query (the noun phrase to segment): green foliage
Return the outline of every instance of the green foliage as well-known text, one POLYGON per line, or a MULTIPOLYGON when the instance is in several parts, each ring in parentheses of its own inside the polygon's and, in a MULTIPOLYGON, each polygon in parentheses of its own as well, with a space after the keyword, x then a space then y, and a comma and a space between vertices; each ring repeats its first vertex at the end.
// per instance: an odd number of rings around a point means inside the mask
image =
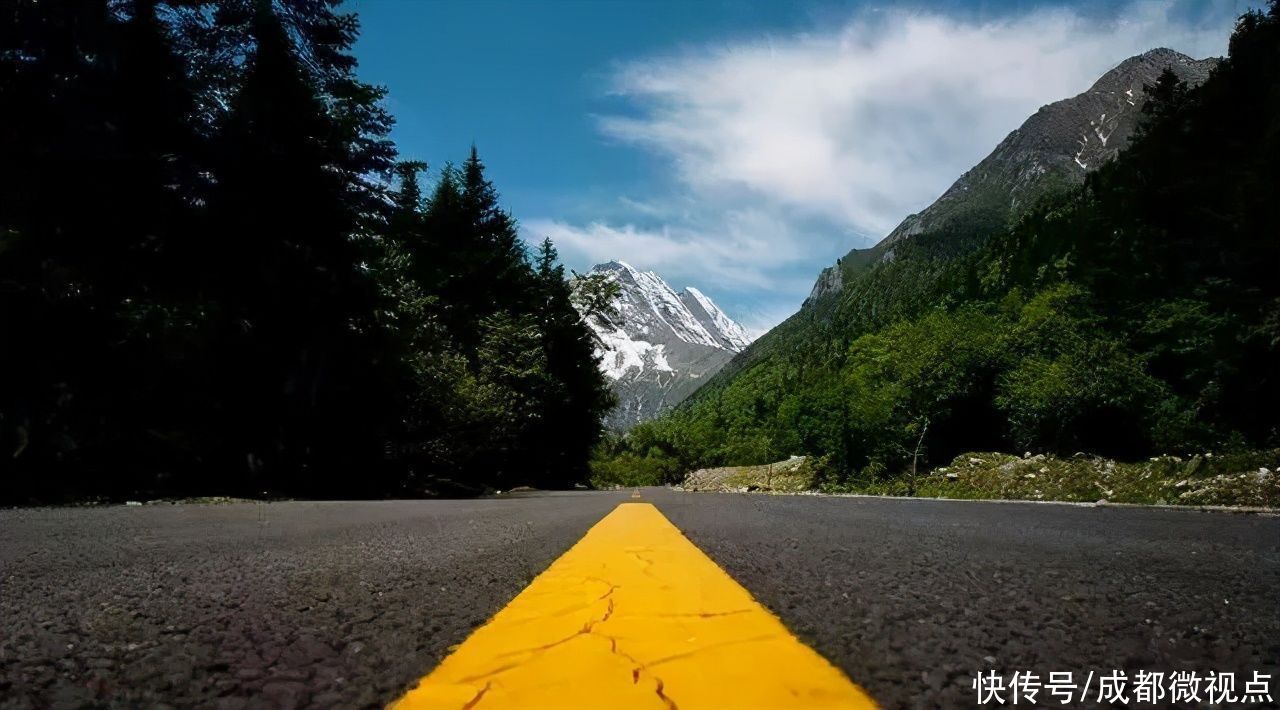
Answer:
POLYGON ((587 479, 589 453, 602 434, 601 417, 614 403, 597 366, 591 334, 573 304, 573 292, 552 244, 544 240, 532 264, 517 238, 514 220, 497 206, 497 193, 484 176, 483 166, 474 150, 462 172, 446 165, 430 199, 423 201, 417 175, 422 166, 410 163, 398 169, 400 181, 376 270, 384 302, 383 323, 397 338, 402 376, 408 379, 402 420, 391 440, 394 460, 408 469, 400 484, 409 494, 435 489, 439 480, 478 487, 507 488, 520 485, 563 486, 587 479))
POLYGON ((592 273, 584 275, 573 271, 571 299, 576 308, 587 318, 594 317, 611 318, 617 315, 616 299, 621 292, 621 286, 606 274, 592 273))
MULTIPOLYGON (((1280 461, 1280 449, 1227 455, 1195 454, 1186 457, 1162 456, 1127 462, 1080 454, 1068 457, 1037 455, 1024 458, 991 452, 963 452, 945 466, 932 471, 918 481, 917 494, 931 497, 969 499, 1048 500, 1092 503, 1100 500, 1124 504, 1237 505, 1276 507, 1280 502, 1280 478, 1273 472, 1280 461)), ((850 492, 889 495, 905 495, 905 481, 892 480, 874 484, 861 484, 826 487, 830 492, 850 492)))
POLYGON ((653 458, 646 456, 640 456, 630 452, 624 452, 615 456, 601 456, 592 460, 590 483, 595 488, 656 486, 671 481, 669 462, 660 458, 653 458))
POLYGON ((940 230, 853 252, 841 262, 844 285, 840 293, 817 300, 767 334, 670 415, 638 427, 612 451, 613 461, 658 460, 681 469, 764 463, 794 454, 826 457, 829 486, 913 485, 899 476, 914 466, 948 461, 964 450, 1010 449, 1140 458, 1162 451, 1268 447, 1280 441, 1274 403, 1280 400, 1280 281, 1274 277, 1280 258, 1280 101, 1280 16, 1275 8, 1243 16, 1232 39, 1230 55, 1201 87, 1187 88, 1168 72, 1151 87, 1143 125, 1126 151, 1079 187, 1048 195, 1005 226, 992 198, 975 214, 957 215, 940 230))

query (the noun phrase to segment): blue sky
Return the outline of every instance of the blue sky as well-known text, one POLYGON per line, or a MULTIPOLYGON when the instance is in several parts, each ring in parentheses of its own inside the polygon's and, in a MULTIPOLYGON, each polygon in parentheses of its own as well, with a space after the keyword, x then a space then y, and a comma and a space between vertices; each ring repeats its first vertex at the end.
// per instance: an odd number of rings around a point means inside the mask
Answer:
POLYGON ((567 265, 580 271, 613 257, 659 273, 674 287, 696 286, 757 334, 797 310, 819 270, 853 247, 872 245, 908 214, 925 206, 1041 105, 1084 91, 1099 75, 1131 55, 1163 45, 1197 57, 1223 54, 1233 19, 1249 5, 1245 0, 1208 0, 1062 3, 982 0, 927 3, 565 0, 508 2, 421 0, 351 0, 364 28, 356 50, 362 79, 387 86, 397 126, 393 135, 403 155, 438 165, 463 159, 473 141, 529 241, 551 236, 567 265))

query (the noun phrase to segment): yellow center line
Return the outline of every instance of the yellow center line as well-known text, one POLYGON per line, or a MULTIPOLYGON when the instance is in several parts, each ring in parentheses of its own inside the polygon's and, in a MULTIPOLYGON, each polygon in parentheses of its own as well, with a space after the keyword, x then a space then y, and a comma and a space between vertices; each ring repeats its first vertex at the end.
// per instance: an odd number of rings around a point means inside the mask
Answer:
POLYGON ((829 662, 789 633, 783 624, 692 543, 650 503, 623 503, 608 515, 393 706, 397 710, 424 708, 649 708, 676 710, 717 708, 875 708, 873 701, 829 662))

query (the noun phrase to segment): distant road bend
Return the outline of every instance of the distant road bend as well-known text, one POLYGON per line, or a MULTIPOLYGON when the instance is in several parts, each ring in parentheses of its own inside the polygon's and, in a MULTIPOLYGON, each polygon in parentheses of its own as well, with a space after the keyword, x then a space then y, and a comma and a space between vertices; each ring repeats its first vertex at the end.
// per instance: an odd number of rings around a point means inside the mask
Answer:
POLYGON ((381 707, 401 699, 406 707, 500 707, 552 696, 573 707, 588 692, 644 707, 693 709, 737 704, 732 687, 771 707, 972 707, 977 700, 971 681, 977 672, 1199 671, 1272 674, 1271 695, 1280 695, 1280 517, 1180 510, 679 492, 645 488, 637 499, 631 491, 528 494, 477 500, 289 503, 0 510, 0 708, 175 706, 216 708, 381 707))

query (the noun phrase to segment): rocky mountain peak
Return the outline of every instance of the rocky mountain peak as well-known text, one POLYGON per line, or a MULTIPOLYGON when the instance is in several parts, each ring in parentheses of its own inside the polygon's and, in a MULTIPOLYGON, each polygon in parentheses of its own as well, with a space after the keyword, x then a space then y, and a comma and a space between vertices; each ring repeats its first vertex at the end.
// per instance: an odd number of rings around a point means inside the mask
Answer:
POLYGON ((751 341, 747 332, 698 289, 689 286, 677 293, 656 272, 639 270, 622 261, 610 261, 594 267, 589 273, 607 275, 620 286, 613 316, 589 318, 589 324, 596 335, 602 370, 612 382, 621 403, 606 423, 613 428, 622 429, 651 418, 682 400, 751 341))
POLYGON ((1144 86, 1153 84, 1166 67, 1191 86, 1202 83, 1219 60, 1215 58, 1197 60, 1169 48, 1156 48, 1122 61, 1097 79, 1089 89, 1078 95, 1043 106, 1016 129, 1006 136, 988 156, 954 182, 936 201, 916 214, 909 215, 877 245, 869 249, 854 249, 843 258, 844 268, 830 267, 821 273, 806 304, 840 291, 851 267, 861 267, 893 256, 893 243, 919 234, 942 231, 950 225, 966 223, 994 230, 1010 223, 1045 193, 1083 183, 1086 175, 1107 163, 1126 147, 1139 122, 1145 100, 1144 86))
POLYGON ((696 288, 689 286, 680 292, 680 299, 694 316, 713 336, 723 348, 736 352, 741 351, 751 342, 751 338, 743 328, 728 316, 708 297, 696 288))
POLYGON ((1166 67, 1189 84, 1197 85, 1205 80, 1218 59, 1196 60, 1167 48, 1157 48, 1125 60, 1099 78, 1085 93, 1043 106, 1003 140, 984 160, 960 177, 937 201, 919 213, 909 216, 883 240, 888 245, 904 237, 940 229, 953 219, 980 219, 994 224, 1006 223, 1030 205, 1046 189, 1083 182, 1085 174, 1105 164, 1123 150, 1137 125, 1145 99, 1144 86, 1153 84, 1166 67))

